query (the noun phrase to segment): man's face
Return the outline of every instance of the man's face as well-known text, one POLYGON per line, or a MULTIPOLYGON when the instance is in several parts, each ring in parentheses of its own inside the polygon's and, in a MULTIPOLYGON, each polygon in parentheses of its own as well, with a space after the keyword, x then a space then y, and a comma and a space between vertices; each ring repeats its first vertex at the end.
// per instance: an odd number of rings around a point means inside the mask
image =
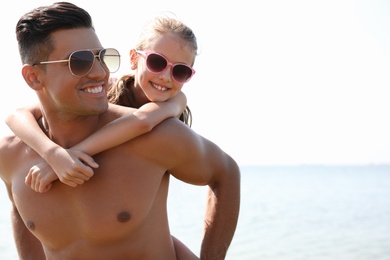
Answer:
MULTIPOLYGON (((64 62, 39 65, 40 66, 45 66, 45 71, 42 70, 42 78, 41 76, 42 90, 38 94, 42 103, 47 113, 53 113, 66 119, 70 119, 74 117, 94 115, 100 114, 106 111, 108 106, 107 95, 106 91, 110 74, 106 67, 103 66, 96 57, 90 71, 85 75, 80 77, 72 74, 69 67, 69 62, 64 62)), ((72 52, 80 50, 92 50, 93 54, 98 54, 102 47, 98 38, 94 30, 90 28, 79 28, 75 29, 60 30, 52 34, 52 38, 54 43, 54 51, 48 56, 48 61, 63 60, 67 60, 72 52)))

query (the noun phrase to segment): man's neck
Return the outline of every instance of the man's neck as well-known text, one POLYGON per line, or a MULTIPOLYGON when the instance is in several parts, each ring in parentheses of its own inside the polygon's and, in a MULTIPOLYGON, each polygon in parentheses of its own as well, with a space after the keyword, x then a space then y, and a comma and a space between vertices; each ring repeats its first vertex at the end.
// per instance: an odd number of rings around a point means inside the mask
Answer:
POLYGON ((69 148, 74 146, 86 138, 102 126, 100 126, 99 116, 89 116, 87 117, 81 117, 75 120, 67 120, 53 119, 49 120, 44 117, 41 118, 40 123, 41 128, 44 132, 52 141, 65 148, 69 148))

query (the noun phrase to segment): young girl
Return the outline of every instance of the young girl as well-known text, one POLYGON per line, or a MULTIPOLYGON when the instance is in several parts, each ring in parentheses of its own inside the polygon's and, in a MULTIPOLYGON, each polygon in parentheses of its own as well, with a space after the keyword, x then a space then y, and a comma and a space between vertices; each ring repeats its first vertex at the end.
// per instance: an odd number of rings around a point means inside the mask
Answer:
MULTIPOLYGON (((140 108, 135 112, 125 117, 120 118, 112 122, 74 147, 65 149, 55 144, 43 133, 36 120, 41 117, 39 107, 34 107, 19 109, 6 118, 6 122, 12 131, 44 158, 46 162, 37 165, 31 168, 26 178, 26 184, 36 191, 43 192, 49 190, 53 181, 58 178, 64 183, 73 187, 83 183, 93 176, 93 168, 98 167, 91 156, 127 141, 149 131, 155 126, 166 118, 175 116, 181 112, 186 103, 185 95, 181 93, 182 86, 191 79, 195 72, 192 68, 197 54, 197 42, 193 31, 180 21, 167 17, 158 17, 144 28, 140 40, 135 49, 130 50, 131 69, 134 70, 134 74, 124 75, 111 86, 108 92, 109 102, 127 107, 140 108)), ((191 125, 191 113, 187 106, 179 118, 187 124, 191 125)))

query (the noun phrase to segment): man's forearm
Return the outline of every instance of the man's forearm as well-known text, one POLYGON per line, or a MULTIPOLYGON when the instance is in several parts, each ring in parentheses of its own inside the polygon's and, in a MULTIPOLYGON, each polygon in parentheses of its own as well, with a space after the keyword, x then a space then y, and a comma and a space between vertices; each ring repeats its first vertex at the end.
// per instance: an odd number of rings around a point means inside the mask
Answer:
POLYGON ((230 172, 228 178, 210 189, 208 194, 207 209, 205 219, 205 232, 202 244, 200 257, 202 260, 215 259, 224 259, 233 237, 237 225, 240 203, 240 175, 238 167, 230 172))

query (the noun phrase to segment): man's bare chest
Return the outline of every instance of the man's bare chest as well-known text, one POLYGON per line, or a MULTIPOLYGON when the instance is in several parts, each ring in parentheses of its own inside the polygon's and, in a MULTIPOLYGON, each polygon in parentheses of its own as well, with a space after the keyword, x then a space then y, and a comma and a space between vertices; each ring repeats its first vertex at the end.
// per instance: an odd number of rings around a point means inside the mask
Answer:
POLYGON ((168 181, 156 167, 151 167, 128 160, 121 160, 120 165, 116 159, 105 163, 99 162, 100 166, 93 177, 87 182, 75 188, 66 185, 57 180, 48 192, 42 193, 37 193, 24 184, 23 173, 17 173, 21 176, 13 180, 12 192, 15 203, 24 222, 31 232, 43 241, 57 245, 65 244, 75 239, 83 236, 88 239, 105 240, 115 240, 127 235, 141 223, 148 215, 151 209, 156 207, 155 199, 161 199, 166 200, 168 181))

